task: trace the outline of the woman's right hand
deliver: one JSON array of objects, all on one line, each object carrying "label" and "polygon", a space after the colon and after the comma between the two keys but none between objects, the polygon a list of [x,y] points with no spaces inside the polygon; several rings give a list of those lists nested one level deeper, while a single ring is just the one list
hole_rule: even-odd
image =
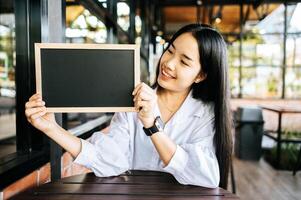
[{"label": "woman's right hand", "polygon": [[26,102],[25,107],[25,114],[27,118],[28,121],[36,128],[45,133],[50,130],[54,128],[57,124],[55,120],[55,118],[54,113],[48,113],[46,110],[45,103],[42,99],[41,95],[37,93],[30,97],[28,102]]}]

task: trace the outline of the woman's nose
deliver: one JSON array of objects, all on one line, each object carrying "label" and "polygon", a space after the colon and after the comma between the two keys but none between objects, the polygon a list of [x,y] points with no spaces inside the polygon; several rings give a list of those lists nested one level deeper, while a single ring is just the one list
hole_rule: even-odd
[{"label": "woman's nose", "polygon": [[172,58],[170,59],[166,62],[166,67],[171,70],[174,70],[176,66],[176,64],[175,59]]}]

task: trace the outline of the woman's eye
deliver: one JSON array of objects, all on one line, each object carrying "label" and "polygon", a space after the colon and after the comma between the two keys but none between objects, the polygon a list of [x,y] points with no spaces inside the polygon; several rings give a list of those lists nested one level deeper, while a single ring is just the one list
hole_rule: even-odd
[{"label": "woman's eye", "polygon": [[188,66],[188,64],[183,61],[181,61],[184,65]]},{"label": "woman's eye", "polygon": [[169,48],[167,51],[172,54],[172,52]]}]

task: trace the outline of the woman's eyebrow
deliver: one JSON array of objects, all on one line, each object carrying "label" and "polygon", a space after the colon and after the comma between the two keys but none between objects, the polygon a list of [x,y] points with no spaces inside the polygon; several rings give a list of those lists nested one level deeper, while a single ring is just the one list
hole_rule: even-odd
[{"label": "woman's eyebrow", "polygon": [[[193,59],[184,54],[182,54],[185,58],[191,61],[193,61]],[[170,45],[175,49],[176,49],[173,43]]]}]

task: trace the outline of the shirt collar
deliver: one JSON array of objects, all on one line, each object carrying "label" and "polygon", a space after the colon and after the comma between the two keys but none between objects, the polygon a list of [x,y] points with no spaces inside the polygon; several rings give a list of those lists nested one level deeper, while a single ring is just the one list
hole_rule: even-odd
[{"label": "shirt collar", "polygon": [[[168,123],[172,123],[172,125],[176,123],[180,123],[184,121],[189,117],[202,117],[204,113],[204,103],[200,100],[194,99],[192,95],[192,91],[191,89],[189,93],[180,107],[173,116]],[[158,103],[156,103],[155,114],[155,116],[161,116],[159,108]],[[155,91],[157,91],[157,87],[156,86]]]}]

